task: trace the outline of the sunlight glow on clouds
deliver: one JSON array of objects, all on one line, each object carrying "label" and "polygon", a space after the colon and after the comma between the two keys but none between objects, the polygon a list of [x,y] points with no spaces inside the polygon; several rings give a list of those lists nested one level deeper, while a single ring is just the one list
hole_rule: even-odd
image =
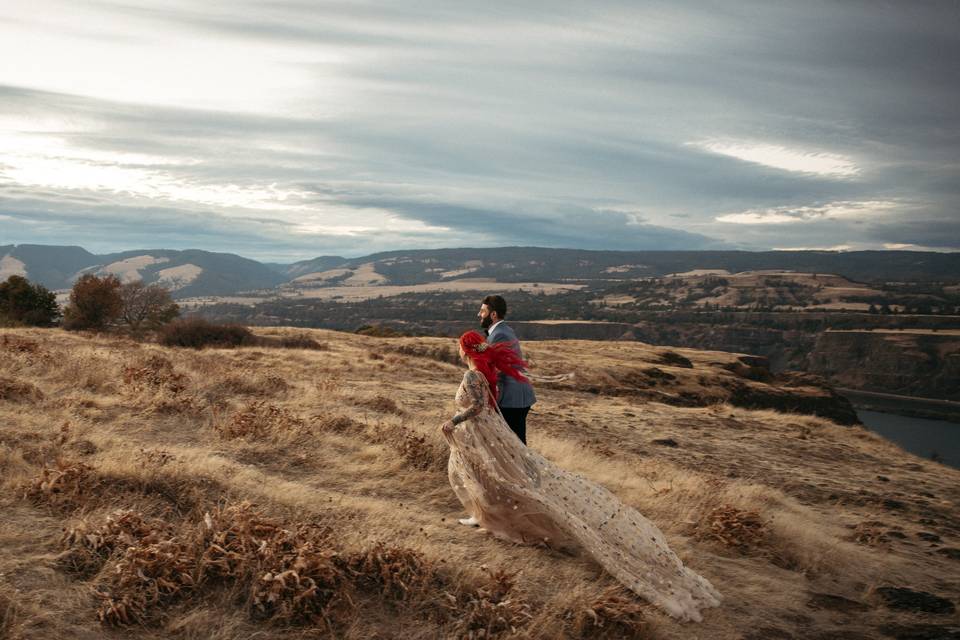
[{"label": "sunlight glow on clouds", "polygon": [[297,199],[308,194],[273,186],[243,186],[231,183],[217,184],[202,184],[179,177],[170,171],[153,167],[176,165],[195,165],[196,161],[164,158],[149,155],[102,151],[71,146],[65,139],[49,136],[25,135],[14,132],[0,132],[0,177],[21,185],[58,189],[81,190],[119,194],[155,200],[179,201],[202,205],[270,210],[298,209]]},{"label": "sunlight glow on clouds", "polygon": [[769,144],[732,141],[707,141],[696,143],[687,143],[716,154],[732,157],[737,159],[787,171],[842,178],[850,178],[860,174],[860,169],[851,158],[837,154],[805,151]]},{"label": "sunlight glow on clouds", "polygon": [[815,220],[868,219],[896,208],[898,203],[890,201],[862,201],[858,202],[840,201],[818,206],[784,207],[751,210],[717,216],[716,222],[752,225],[767,225],[799,223]]}]

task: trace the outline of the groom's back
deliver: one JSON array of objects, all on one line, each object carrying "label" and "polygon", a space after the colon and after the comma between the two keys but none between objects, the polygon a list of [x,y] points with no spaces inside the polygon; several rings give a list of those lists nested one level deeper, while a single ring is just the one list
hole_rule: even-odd
[{"label": "groom's back", "polygon": [[[498,385],[500,389],[498,404],[504,408],[523,408],[532,406],[536,400],[535,394],[532,385],[528,382],[523,382],[501,373],[498,380]],[[519,342],[512,328],[504,322],[500,322],[494,328],[486,340],[492,344],[504,342],[509,344],[511,348],[519,357],[524,358]]]}]

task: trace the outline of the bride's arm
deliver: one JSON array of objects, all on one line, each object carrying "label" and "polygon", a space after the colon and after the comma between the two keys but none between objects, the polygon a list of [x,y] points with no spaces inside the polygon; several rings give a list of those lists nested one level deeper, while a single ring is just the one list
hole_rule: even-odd
[{"label": "bride's arm", "polygon": [[482,411],[484,402],[486,398],[486,390],[484,385],[484,381],[478,372],[470,370],[465,373],[461,386],[469,405],[459,412],[449,421],[443,425],[444,431],[451,431],[454,426],[476,416]]}]

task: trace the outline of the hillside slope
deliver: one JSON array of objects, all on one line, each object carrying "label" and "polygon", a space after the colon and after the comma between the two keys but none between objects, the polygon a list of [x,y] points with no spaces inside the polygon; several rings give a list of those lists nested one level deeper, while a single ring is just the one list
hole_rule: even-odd
[{"label": "hillside slope", "polygon": [[[960,472],[911,455],[857,426],[841,426],[823,418],[736,407],[728,402],[745,387],[787,397],[830,396],[809,379],[805,388],[752,380],[749,365],[734,354],[657,348],[639,343],[531,342],[527,346],[538,381],[539,401],[529,421],[530,444],[556,463],[602,483],[657,524],[686,563],[710,579],[726,597],[700,624],[679,624],[621,589],[587,556],[506,544],[455,522],[463,514],[445,476],[446,450],[437,428],[449,415],[463,368],[452,363],[453,343],[447,339],[387,339],[321,331],[306,332],[320,348],[184,351],[112,338],[45,330],[4,330],[0,343],[0,637],[102,639],[103,623],[125,625],[124,638],[332,637],[359,638],[504,637],[559,638],[929,638],[955,635],[960,587]],[[266,337],[290,335],[289,329],[264,329]]]}]

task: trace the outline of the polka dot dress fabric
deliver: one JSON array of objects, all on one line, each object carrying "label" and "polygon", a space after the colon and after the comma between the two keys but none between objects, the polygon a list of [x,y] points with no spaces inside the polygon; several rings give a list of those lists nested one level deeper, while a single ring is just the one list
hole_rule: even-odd
[{"label": "polka dot dress fabric", "polygon": [[701,621],[701,609],[718,605],[722,596],[705,578],[686,567],[668,547],[665,537],[656,526],[603,487],[580,476],[563,470],[520,442],[490,402],[487,382],[479,372],[471,370],[465,374],[456,396],[456,403],[460,411],[454,420],[457,424],[447,438],[450,448],[448,472],[451,485],[467,512],[478,520],[481,526],[500,538],[523,544],[541,544],[556,548],[582,547],[622,584],[677,619],[688,621]]}]

